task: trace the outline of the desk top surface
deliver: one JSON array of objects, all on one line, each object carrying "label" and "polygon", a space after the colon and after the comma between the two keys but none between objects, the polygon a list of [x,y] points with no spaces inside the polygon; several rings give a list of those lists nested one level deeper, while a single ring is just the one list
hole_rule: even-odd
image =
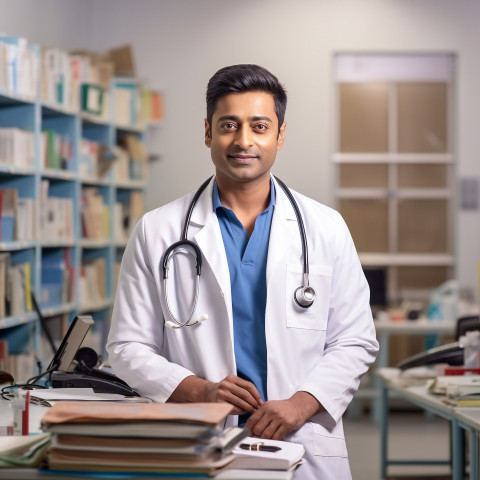
[{"label": "desk top surface", "polygon": [[456,407],[455,410],[455,417],[457,418],[466,424],[480,431],[480,407]]},{"label": "desk top surface", "polygon": [[403,320],[399,321],[385,320],[375,320],[375,327],[378,334],[426,334],[430,333],[435,334],[454,334],[456,326],[455,323],[444,321],[434,321],[423,318],[416,320]]}]

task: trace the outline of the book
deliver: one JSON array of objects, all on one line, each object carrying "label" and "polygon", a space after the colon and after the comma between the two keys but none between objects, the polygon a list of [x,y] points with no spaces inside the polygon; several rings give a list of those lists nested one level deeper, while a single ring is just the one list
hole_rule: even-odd
[{"label": "book", "polygon": [[299,465],[296,465],[287,470],[262,470],[250,469],[246,471],[245,469],[228,468],[214,476],[215,480],[287,480],[293,480],[295,477],[295,471]]},{"label": "book", "polygon": [[9,94],[22,96],[31,99],[35,98],[38,79],[39,61],[35,46],[28,43],[27,39],[22,37],[14,37],[0,36],[0,40],[5,46],[5,51],[6,75],[2,82],[4,90]]},{"label": "book", "polygon": [[70,451],[66,452],[51,448],[48,455],[48,464],[50,469],[60,469],[77,470],[85,472],[94,471],[123,472],[163,472],[172,474],[183,473],[202,473],[210,475],[214,475],[218,472],[227,467],[234,459],[234,455],[227,455],[213,459],[209,458],[200,460],[170,459],[161,459],[155,454],[149,454],[141,455],[137,453],[130,454],[122,453],[116,455],[103,452],[89,452],[89,456],[82,452],[78,452]]},{"label": "book", "polygon": [[176,456],[180,455],[184,458],[201,458],[214,452],[219,453],[230,453],[235,445],[247,436],[247,431],[240,427],[231,427],[218,434],[208,437],[194,438],[137,437],[91,436],[86,435],[58,434],[54,436],[52,446],[59,449],[88,451],[90,450],[110,452],[129,452],[156,453],[160,455]]},{"label": "book", "polygon": [[[232,450],[235,456],[235,460],[231,465],[232,469],[275,470],[288,470],[301,461],[305,452],[303,445],[295,443],[275,440],[264,440],[257,438],[247,437],[240,445],[252,445],[252,450],[241,448],[239,444]],[[267,451],[255,450],[255,445],[260,443],[267,446],[277,447],[280,449],[273,452]]]},{"label": "book", "polygon": [[42,422],[48,429],[54,425],[69,424],[76,426],[86,424],[103,426],[104,431],[115,425],[135,426],[135,424],[142,425],[147,423],[156,424],[159,429],[163,424],[181,427],[186,426],[198,426],[217,427],[227,417],[233,407],[226,403],[187,403],[183,404],[171,403],[154,403],[135,405],[130,404],[102,403],[91,402],[87,404],[80,402],[58,402],[43,416]]},{"label": "book", "polygon": [[0,318],[6,317],[7,307],[6,309],[7,299],[7,275],[10,265],[10,253],[6,252],[0,252]]},{"label": "book", "polygon": [[448,405],[452,405],[458,407],[480,407],[480,393],[478,394],[468,394],[454,397],[446,396],[442,398],[442,401]]},{"label": "book", "polygon": [[107,429],[104,424],[98,423],[75,424],[71,423],[46,425],[44,429],[51,433],[78,435],[126,437],[133,437],[138,436],[147,437],[170,438],[200,438],[219,433],[219,428],[204,425],[194,424],[181,424],[173,422],[164,422],[160,425],[156,422],[145,422],[110,423]]},{"label": "book", "polygon": [[2,211],[0,212],[1,222],[1,232],[2,236],[0,240],[3,242],[11,242],[16,240],[16,217],[18,193],[17,189],[6,188],[8,189],[2,189]]}]

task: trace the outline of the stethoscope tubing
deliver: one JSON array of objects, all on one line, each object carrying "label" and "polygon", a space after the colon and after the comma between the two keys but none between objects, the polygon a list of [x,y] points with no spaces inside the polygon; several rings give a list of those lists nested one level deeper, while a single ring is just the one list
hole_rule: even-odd
[{"label": "stethoscope tubing", "polygon": [[[195,312],[199,294],[199,282],[201,273],[202,261],[202,254],[198,245],[187,239],[188,229],[193,211],[201,195],[213,178],[213,174],[198,188],[193,197],[188,209],[183,227],[181,240],[169,246],[162,257],[162,276],[164,284],[165,300],[168,312],[173,321],[165,322],[170,326],[174,328],[180,328],[197,324],[199,321],[191,321]],[[179,321],[174,315],[169,304],[167,283],[168,273],[168,261],[181,250],[190,254],[195,258],[196,278],[195,299],[188,319],[183,322]],[[301,239],[303,263],[303,284],[294,291],[294,298],[297,305],[303,308],[309,308],[313,302],[315,296],[315,292],[309,285],[309,270],[308,247],[305,228],[302,216],[296,200],[285,183],[275,176],[275,180],[285,193],[294,210]],[[298,300],[297,295],[303,295],[304,298],[306,293],[313,296],[304,300],[304,302]]]}]

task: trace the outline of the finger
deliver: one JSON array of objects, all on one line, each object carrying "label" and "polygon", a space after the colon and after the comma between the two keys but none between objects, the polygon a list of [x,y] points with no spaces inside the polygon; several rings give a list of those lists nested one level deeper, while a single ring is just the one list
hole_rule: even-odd
[{"label": "finger", "polygon": [[254,398],[247,392],[243,389],[234,385],[226,386],[225,385],[220,388],[218,394],[218,399],[225,401],[241,409],[245,412],[254,412],[258,407],[258,405]]},{"label": "finger", "polygon": [[[249,389],[244,386],[240,386],[237,384],[225,384],[225,386],[229,391],[233,393],[238,397],[249,404],[254,409],[258,409],[261,405],[257,397],[252,394],[256,392],[258,396],[259,395],[256,389],[253,384],[249,384],[254,389],[253,393],[251,388]],[[259,397],[259,398],[261,402],[261,397]],[[248,382],[246,382],[248,387]]]},{"label": "finger", "polygon": [[249,417],[245,425],[245,426],[248,430],[251,436],[254,436],[255,434],[253,430],[254,428],[258,423],[264,414],[264,409],[260,408]]},{"label": "finger", "polygon": [[277,429],[269,438],[273,440],[283,440],[283,439],[288,432],[286,428],[282,425],[279,425]]},{"label": "finger", "polygon": [[245,390],[254,398],[258,405],[259,406],[263,404],[263,401],[261,396],[257,389],[253,383],[240,378],[241,377],[233,376],[232,382],[236,384],[238,386]]},{"label": "finger", "polygon": [[[251,421],[250,426],[252,433],[255,435],[263,438],[271,424],[273,426],[269,429],[273,432],[277,429],[278,422],[268,415],[262,415],[262,417],[255,421],[255,419],[248,419]],[[264,438],[269,438],[268,436]]]}]

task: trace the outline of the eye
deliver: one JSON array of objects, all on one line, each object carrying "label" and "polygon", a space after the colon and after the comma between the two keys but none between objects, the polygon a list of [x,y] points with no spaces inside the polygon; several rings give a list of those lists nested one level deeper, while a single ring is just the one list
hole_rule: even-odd
[{"label": "eye", "polygon": [[236,128],[236,124],[232,122],[225,122],[221,124],[221,128],[225,130],[232,130]]},{"label": "eye", "polygon": [[268,130],[268,125],[264,124],[265,123],[262,123],[254,125],[254,130],[258,131],[263,132],[267,130]]}]

